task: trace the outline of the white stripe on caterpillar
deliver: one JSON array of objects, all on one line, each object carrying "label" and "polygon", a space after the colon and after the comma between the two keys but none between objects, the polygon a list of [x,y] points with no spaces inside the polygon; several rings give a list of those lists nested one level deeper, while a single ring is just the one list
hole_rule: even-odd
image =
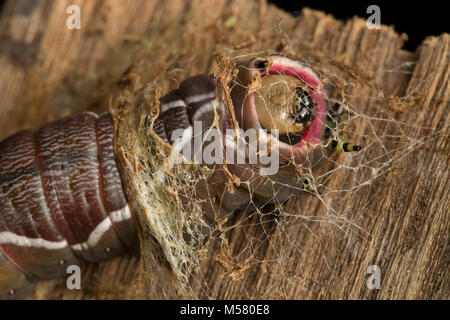
[{"label": "white stripe on caterpillar", "polygon": [[128,205],[125,206],[125,207],[119,210],[114,211],[109,214],[109,216],[112,222],[121,222],[132,218],[130,210]]},{"label": "white stripe on caterpillar", "polygon": [[25,247],[29,247],[44,248],[50,250],[56,250],[61,249],[67,247],[68,244],[66,240],[58,241],[59,242],[50,241],[40,238],[29,238],[24,236],[18,235],[8,231],[0,232],[0,244],[8,244]]},{"label": "white stripe on caterpillar", "polygon": [[217,110],[215,111],[222,113],[224,109],[222,103],[215,100],[213,101],[208,102],[199,108],[195,113],[192,118],[193,121],[196,121],[204,115],[205,113],[213,111],[215,109]]},{"label": "white stripe on caterpillar", "polygon": [[[91,246],[95,246],[104,234],[112,225],[111,221],[115,222],[119,222],[131,219],[131,215],[128,204],[127,206],[119,210],[112,212],[109,217],[105,218],[91,233],[88,240],[85,242],[71,246],[72,249],[77,250],[84,250]],[[58,250],[67,247],[68,244],[66,240],[58,241],[59,242],[50,241],[40,238],[30,238],[18,235],[8,231],[0,232],[0,244],[10,244],[20,246],[29,247],[44,248],[50,250]]]},{"label": "white stripe on caterpillar", "polygon": [[162,103],[160,112],[162,113],[166,112],[171,109],[173,108],[180,107],[186,107],[186,105],[184,101],[180,99],[181,100],[177,100],[170,102],[166,103]]},{"label": "white stripe on caterpillar", "polygon": [[185,100],[188,105],[192,103],[196,103],[204,100],[216,98],[216,94],[215,91],[211,91],[213,92],[210,92],[193,96],[187,97]]},{"label": "white stripe on caterpillar", "polygon": [[86,250],[92,247],[95,247],[105,233],[112,227],[112,223],[110,217],[106,217],[102,222],[97,225],[95,229],[91,232],[87,241],[74,245],[71,246],[72,249],[77,251]]},{"label": "white stripe on caterpillar", "polygon": [[97,244],[105,233],[112,227],[112,222],[121,222],[126,220],[131,219],[131,215],[128,204],[125,207],[119,210],[113,212],[107,217],[99,224],[97,226],[91,233],[87,241],[71,246],[72,249],[78,251],[82,250],[86,250],[97,245]]}]

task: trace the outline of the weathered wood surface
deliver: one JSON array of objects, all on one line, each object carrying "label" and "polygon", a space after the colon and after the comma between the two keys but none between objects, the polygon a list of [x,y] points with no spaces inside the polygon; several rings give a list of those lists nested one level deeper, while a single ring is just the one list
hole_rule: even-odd
[{"label": "weathered wood surface", "polygon": [[[320,12],[305,10],[297,19],[262,1],[159,1],[38,1],[19,0],[6,2],[0,21],[0,116],[0,139],[23,127],[38,126],[48,121],[85,110],[106,111],[109,99],[119,77],[131,60],[124,52],[131,52],[130,43],[139,40],[145,43],[144,33],[159,34],[159,39],[183,38],[190,46],[179,51],[201,51],[193,61],[179,61],[185,70],[173,76],[177,79],[197,73],[206,73],[214,70],[213,54],[218,46],[230,48],[240,43],[256,41],[272,50],[281,43],[288,44],[291,51],[316,57],[319,62],[322,58],[335,67],[348,70],[347,77],[356,74],[370,82],[370,87],[349,89],[352,105],[361,106],[362,113],[382,107],[392,111],[392,119],[397,121],[412,147],[409,152],[405,140],[395,157],[399,160],[384,169],[368,187],[332,205],[337,212],[345,212],[346,205],[350,210],[345,217],[359,228],[325,222],[323,209],[317,200],[307,194],[288,204],[288,211],[308,216],[301,220],[297,217],[283,217],[268,230],[258,224],[234,229],[229,235],[231,251],[253,253],[246,249],[250,240],[263,239],[248,269],[244,267],[238,280],[226,274],[216,259],[217,248],[211,248],[202,268],[204,282],[201,286],[192,284],[198,298],[367,299],[446,299],[450,298],[449,199],[449,114],[450,36],[446,34],[428,39],[413,53],[401,50],[404,39],[388,26],[378,30],[368,30],[364,20],[355,18],[344,23]],[[40,282],[33,298],[134,298],[138,258],[125,257],[97,265],[91,265],[83,272],[83,291],[68,291],[63,280]],[[82,30],[70,30],[65,27],[66,9],[69,4],[79,4],[82,12]],[[366,270],[369,265],[378,265],[381,271],[381,289],[368,291]],[[343,172],[332,176],[325,186],[336,190],[345,188],[347,175]],[[366,120],[352,131],[366,137],[373,129]],[[388,135],[393,129],[385,123],[376,123],[378,132]],[[245,265],[246,259],[237,257],[237,267]],[[424,137],[429,137],[423,145],[415,144]],[[396,97],[406,97],[400,105]],[[386,98],[372,99],[381,93]],[[330,163],[321,173],[333,167]]]}]

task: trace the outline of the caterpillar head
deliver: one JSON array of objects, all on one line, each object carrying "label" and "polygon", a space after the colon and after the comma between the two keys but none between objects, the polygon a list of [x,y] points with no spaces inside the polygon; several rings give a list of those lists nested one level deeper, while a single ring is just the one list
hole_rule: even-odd
[{"label": "caterpillar head", "polygon": [[247,64],[240,66],[237,84],[232,91],[232,97],[236,115],[239,125],[245,130],[250,128],[257,129],[267,129],[267,140],[278,139],[273,133],[278,130],[280,161],[288,162],[293,160],[296,164],[312,165],[323,156],[323,147],[322,138],[326,113],[326,93],[317,73],[303,63],[278,55],[273,55],[262,58],[251,59]]}]

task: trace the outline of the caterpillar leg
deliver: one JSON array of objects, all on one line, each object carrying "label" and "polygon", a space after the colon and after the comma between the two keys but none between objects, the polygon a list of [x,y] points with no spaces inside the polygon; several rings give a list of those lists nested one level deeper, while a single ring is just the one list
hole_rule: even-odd
[{"label": "caterpillar leg", "polygon": [[328,110],[331,117],[333,119],[337,122],[339,122],[341,118],[341,116],[345,114],[352,115],[353,115],[353,111],[348,108],[348,107],[343,105],[336,102],[332,107]]},{"label": "caterpillar leg", "polygon": [[352,111],[345,106],[338,103],[335,103],[328,111],[326,123],[326,127],[324,133],[324,137],[325,141],[329,141],[331,149],[338,152],[350,152],[357,151],[361,150],[361,146],[355,144],[344,140],[337,137],[337,135],[334,131],[343,114],[352,114]]},{"label": "caterpillar leg", "polygon": [[326,127],[324,137],[325,141],[329,141],[330,148],[334,151],[341,152],[348,152],[357,151],[361,150],[362,147],[353,143],[345,141],[345,140],[338,138],[334,135],[333,136],[333,131],[330,127]]},{"label": "caterpillar leg", "polygon": [[336,151],[339,152],[350,152],[357,151],[361,150],[361,146],[353,144],[354,143],[343,141],[345,140],[336,140],[332,139],[330,144],[331,148]]},{"label": "caterpillar leg", "polygon": [[308,192],[313,193],[314,193],[314,190],[311,184],[308,179],[304,179],[304,182],[303,180],[304,187]]},{"label": "caterpillar leg", "polygon": [[314,177],[311,175],[313,174],[308,174],[304,176],[303,184],[303,188],[308,192],[314,194],[319,194],[317,187],[316,183],[315,185]]}]

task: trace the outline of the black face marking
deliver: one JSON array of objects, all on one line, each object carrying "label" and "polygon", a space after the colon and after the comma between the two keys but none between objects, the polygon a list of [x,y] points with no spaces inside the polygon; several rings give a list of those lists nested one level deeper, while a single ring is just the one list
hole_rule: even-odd
[{"label": "black face marking", "polygon": [[297,109],[293,116],[294,121],[298,123],[306,123],[312,121],[314,117],[314,103],[308,92],[300,87],[296,87],[296,92],[298,100],[297,105]]},{"label": "black face marking", "polygon": [[332,132],[330,128],[328,127],[326,127],[325,130],[325,139],[327,139],[331,137],[332,136]]},{"label": "black face marking", "polygon": [[293,145],[297,143],[301,140],[302,134],[300,133],[287,133],[289,134],[280,135],[279,137],[279,141],[291,145]]},{"label": "black face marking", "polygon": [[255,65],[257,69],[265,69],[268,63],[268,61],[266,60],[260,60],[256,62]]},{"label": "black face marking", "polygon": [[338,141],[337,140],[333,140],[332,139],[331,144],[332,149],[336,149],[337,145],[338,145]]},{"label": "black face marking", "polygon": [[335,113],[336,112],[339,110],[340,106],[340,104],[336,102],[333,106],[332,109]]}]

